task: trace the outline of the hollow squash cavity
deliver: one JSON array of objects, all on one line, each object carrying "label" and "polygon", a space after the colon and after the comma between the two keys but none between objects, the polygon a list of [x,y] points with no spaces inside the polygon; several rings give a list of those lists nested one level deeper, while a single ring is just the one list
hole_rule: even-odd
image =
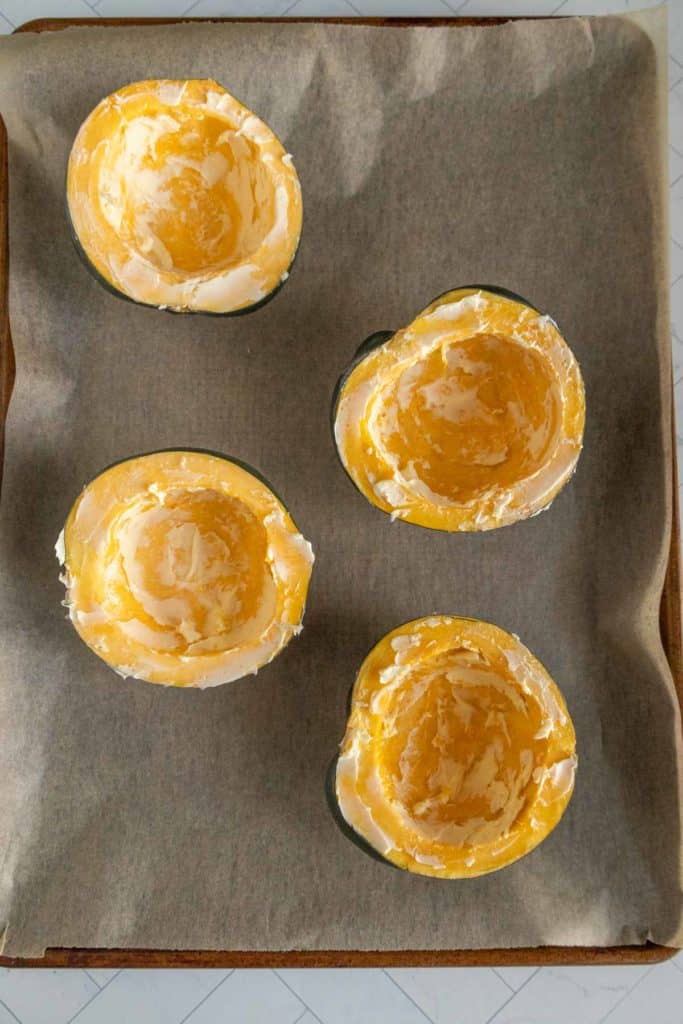
[{"label": "hollow squash cavity", "polygon": [[574,731],[564,700],[547,672],[518,639],[495,626],[475,620],[436,616],[406,624],[388,635],[373,650],[361,668],[354,687],[350,715],[336,770],[336,793],[339,807],[348,824],[387,860],[410,871],[447,878],[476,876],[505,866],[536,847],[557,824],[572,794],[576,764]]},{"label": "hollow squash cavity", "polygon": [[442,530],[484,530],[523,519],[547,507],[574,470],[581,449],[584,417],[584,392],[578,365],[554,323],[522,302],[479,289],[461,289],[443,296],[424,311],[411,325],[363,354],[342,380],[335,403],[335,438],[342,462],[361,492],[374,504],[399,519]]},{"label": "hollow squash cavity", "polygon": [[68,165],[67,195],[74,236],[88,262],[109,286],[138,302],[182,310],[230,313],[260,304],[284,281],[294,257],[301,229],[301,192],[292,161],[270,129],[214,81],[158,81],[136,82],[105,98],[85,120],[73,145]]},{"label": "hollow squash cavity", "polygon": [[88,645],[120,673],[155,682],[183,686],[206,686],[226,682],[256,670],[277,654],[300,628],[313,554],[279,500],[261,480],[231,460],[199,452],[162,452],[127,460],[105,471],[85,488],[70,513],[58,549],[67,590],[66,602],[73,625]]}]

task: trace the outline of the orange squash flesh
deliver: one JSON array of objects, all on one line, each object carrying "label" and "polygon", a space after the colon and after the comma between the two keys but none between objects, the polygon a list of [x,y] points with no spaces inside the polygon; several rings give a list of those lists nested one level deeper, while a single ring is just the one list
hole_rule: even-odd
[{"label": "orange squash flesh", "polygon": [[260,479],[230,460],[200,452],[171,451],[136,457],[109,468],[86,487],[72,509],[58,546],[70,617],[81,638],[120,674],[169,685],[205,687],[227,682],[258,670],[275,656],[300,629],[313,558],[311,548],[298,531],[281,502]]},{"label": "orange squash flesh", "polygon": [[472,877],[502,868],[534,849],[557,825],[572,795],[576,765],[574,729],[562,695],[550,676],[518,639],[495,626],[476,620],[439,615],[407,623],[382,638],[361,667],[353,690],[350,715],[337,764],[336,791],[338,806],[347,823],[387,861],[412,872],[445,878]]},{"label": "orange squash flesh", "polygon": [[107,285],[136,302],[175,310],[232,313],[263,303],[286,279],[298,245],[302,220],[301,189],[292,161],[270,128],[212,80],[153,80],[133,83],[105,98],[84,121],[74,142],[68,163],[67,198],[75,239],[90,265]]},{"label": "orange squash flesh", "polygon": [[448,293],[427,307],[412,323],[361,358],[343,382],[336,404],[334,430],[339,455],[352,480],[369,501],[398,519],[441,530],[460,531],[492,529],[530,516],[546,508],[573,472],[581,450],[585,411],[584,390],[578,365],[553,321],[518,300],[481,289],[467,288]]}]

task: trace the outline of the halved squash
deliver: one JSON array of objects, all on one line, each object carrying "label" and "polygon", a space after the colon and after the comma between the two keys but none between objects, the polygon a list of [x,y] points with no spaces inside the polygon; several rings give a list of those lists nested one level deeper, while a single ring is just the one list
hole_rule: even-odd
[{"label": "halved squash", "polygon": [[302,221],[301,187],[292,160],[270,128],[213,80],[151,80],[131,84],[104,98],[81,125],[69,156],[67,176],[67,202],[76,247],[100,281],[116,293],[139,303],[173,310],[225,314],[249,311],[272,297],[286,279],[297,250]]},{"label": "halved squash", "polygon": [[301,536],[285,508],[263,479],[234,460],[205,452],[170,450],[134,457],[108,468],[85,487],[70,512],[56,549],[63,571],[67,607],[74,627],[89,647],[121,675],[173,686],[206,687],[225,683],[255,672],[274,658],[300,629],[313,560],[311,545]]},{"label": "halved squash", "polygon": [[500,869],[528,853],[546,837],[558,823],[572,795],[576,766],[574,727],[560,691],[541,664],[516,637],[491,624],[472,619],[434,616],[407,623],[385,636],[364,661],[353,687],[349,719],[336,766],[336,799],[343,818],[366,844],[392,864],[415,873],[445,878],[472,877]]},{"label": "halved squash", "polygon": [[449,531],[487,530],[521,520],[545,509],[573,473],[581,451],[585,413],[584,389],[578,364],[554,322],[511,292],[474,285],[449,292],[432,302],[409,326],[397,332],[379,332],[366,341],[336,387],[333,405],[335,443],[343,465],[358,489],[369,501],[395,518],[430,528]]}]

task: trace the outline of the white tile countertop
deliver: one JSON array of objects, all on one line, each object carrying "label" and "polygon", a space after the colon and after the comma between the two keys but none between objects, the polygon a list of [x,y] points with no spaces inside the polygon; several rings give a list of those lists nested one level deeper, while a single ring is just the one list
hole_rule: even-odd
[{"label": "white tile countertop", "polygon": [[[0,1024],[185,1024],[296,1024],[562,1024],[643,1024],[683,1024],[683,952],[673,960],[657,966],[574,968],[281,970],[0,970]],[[0,32],[8,32],[29,19],[52,16],[259,15],[410,15],[583,14],[616,13],[650,5],[644,0],[401,0],[162,0],[0,0]],[[669,0],[670,36],[670,142],[672,330],[679,459],[683,450],[683,0]]]}]

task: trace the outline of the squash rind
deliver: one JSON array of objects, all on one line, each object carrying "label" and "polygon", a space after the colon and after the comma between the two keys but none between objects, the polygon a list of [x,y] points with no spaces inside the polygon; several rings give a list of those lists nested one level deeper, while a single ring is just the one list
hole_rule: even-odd
[{"label": "squash rind", "polygon": [[[217,83],[210,80],[149,80],[128,85],[102,100],[83,123],[74,142],[67,171],[67,216],[76,250],[90,273],[113,294],[140,305],[171,312],[226,316],[242,315],[262,307],[276,295],[289,277],[298,250],[302,226],[301,188],[291,158],[270,128]],[[211,255],[204,245],[215,245],[222,235],[191,235],[210,263],[192,270],[176,266],[160,239],[146,227],[145,241],[153,239],[151,256],[130,233],[130,223],[137,238],[135,202],[147,202],[148,185],[139,193],[126,187],[112,198],[107,178],[102,179],[109,147],[124,145],[126,127],[137,126],[136,117],[142,122],[174,123],[165,137],[187,130],[197,136],[194,126],[213,121],[226,127],[215,144],[229,147],[227,160],[206,136],[209,156],[223,161],[221,173],[200,179],[209,187],[244,188],[244,176],[224,180],[221,174],[233,174],[238,149],[271,187],[267,206],[264,191],[244,194],[263,212],[257,235],[253,217],[245,207],[243,223],[251,225],[249,236],[237,234],[235,238],[251,239],[258,248],[241,250],[231,257],[230,248]],[[179,173],[177,166],[187,166],[189,175],[200,166],[181,150],[174,157],[157,156],[155,140],[150,151],[159,166],[155,171],[144,165],[144,174],[161,176],[169,160],[176,160],[170,175]],[[213,211],[223,217],[223,232],[237,230],[226,207],[216,206],[221,200],[213,197]],[[168,200],[174,179],[164,185],[164,202],[187,202],[186,191],[177,193],[182,198]],[[177,207],[176,225],[196,222],[199,213],[188,217]],[[139,104],[150,102],[150,116],[140,116]],[[188,239],[192,228],[176,227]],[[160,246],[164,253],[163,266],[155,252]],[[116,210],[116,216],[110,224],[107,210]],[[113,225],[128,224],[123,235]],[[147,159],[143,151],[135,150],[138,160]]]},{"label": "squash rind", "polygon": [[[328,783],[328,799],[339,828],[362,850],[389,865],[418,874],[445,879],[476,877],[503,868],[535,849],[558,825],[572,796],[576,766],[576,738],[564,697],[543,666],[514,635],[488,622],[469,618],[434,615],[405,623],[384,636],[365,659],[353,684],[345,736],[334,764],[334,787]],[[421,666],[423,653],[428,665],[434,643],[442,650],[464,638],[468,649],[475,650],[480,637],[494,651],[497,643],[505,657],[512,656],[510,678],[527,700],[541,702],[547,749],[543,754],[546,769],[532,785],[531,804],[512,823],[510,829],[491,841],[462,846],[421,838],[419,832],[406,831],[405,812],[384,789],[387,769],[382,767],[383,734],[395,735],[396,723],[387,709],[385,690],[410,687],[410,674],[402,680],[394,673],[400,654],[416,636],[420,655],[407,665]],[[565,777],[560,772],[555,783],[554,767],[562,767]],[[373,823],[369,833],[365,821]],[[386,841],[383,850],[376,843]]]},{"label": "squash rind", "polygon": [[[408,327],[396,332],[378,331],[365,340],[335,386],[330,408],[335,449],[345,471],[358,491],[369,501],[392,518],[426,528],[449,532],[487,530],[525,519],[547,509],[575,471],[582,446],[585,412],[585,397],[579,366],[553,320],[517,294],[499,286],[467,285],[443,293],[431,302]],[[552,459],[535,473],[508,488],[513,500],[499,512],[493,490],[487,511],[478,506],[478,499],[461,504],[444,500],[438,505],[411,495],[409,485],[403,485],[404,505],[398,506],[376,492],[374,480],[378,477],[392,479],[391,471],[375,450],[365,469],[366,454],[370,456],[375,442],[368,442],[366,428],[360,422],[367,413],[369,402],[344,418],[344,402],[350,409],[351,397],[358,388],[356,380],[369,381],[364,365],[373,360],[375,370],[374,381],[380,380],[383,352],[389,353],[398,345],[402,345],[402,353],[411,351],[402,338],[409,338],[411,330],[429,317],[435,316],[440,307],[456,304],[471,295],[536,314],[532,319],[551,335],[559,355],[551,365],[562,367],[556,377],[564,408],[573,410],[564,415],[557,451],[563,451],[564,468],[557,457],[558,471],[556,481],[551,470]],[[547,476],[546,491],[537,499],[524,500],[524,492],[533,484],[534,476],[540,481]],[[388,354],[385,362],[393,368],[404,363],[388,363]],[[519,500],[513,497],[517,489],[520,494]],[[411,365],[407,355],[405,365]]]},{"label": "squash rind", "polygon": [[[199,687],[218,685],[257,671],[280,652],[301,628],[313,559],[311,547],[301,536],[282,502],[262,475],[240,460],[204,449],[172,448],[119,460],[94,477],[73,505],[57,545],[58,558],[65,567],[63,581],[67,589],[66,603],[72,623],[87,645],[120,674],[168,685]],[[119,614],[148,617],[149,609],[128,579],[117,566],[122,554],[119,523],[138,522],[136,508],[172,524],[175,496],[192,501],[232,501],[235,508],[255,523],[268,548],[265,563],[258,553],[253,570],[263,574],[262,595],[239,629],[240,640],[221,640],[235,625],[222,626],[222,611],[208,634],[201,631],[206,627],[188,620],[191,631],[184,653],[164,653],[165,643],[148,646],[146,639],[131,638],[129,626],[122,635],[119,628]],[[210,576],[188,577],[183,567],[177,590],[169,579],[160,594],[177,594],[176,604],[198,586],[204,614],[211,614],[213,586]],[[196,522],[197,537],[214,537],[211,524],[182,513],[179,522]],[[113,598],[123,584],[125,595],[131,589],[131,612],[119,612],[121,597]],[[174,565],[173,548],[154,548],[153,557]],[[206,569],[213,565],[221,571],[220,548],[214,548]],[[230,577],[242,580],[241,569],[232,568]],[[165,494],[173,499],[167,510]],[[168,543],[165,532],[158,543]]]}]

